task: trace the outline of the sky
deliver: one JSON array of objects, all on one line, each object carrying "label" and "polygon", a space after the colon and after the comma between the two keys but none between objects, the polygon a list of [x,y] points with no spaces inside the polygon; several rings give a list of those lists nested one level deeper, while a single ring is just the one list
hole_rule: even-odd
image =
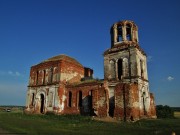
[{"label": "sky", "polygon": [[135,22],[138,27],[139,37],[139,43],[141,47],[146,52],[148,59],[148,73],[150,88],[150,92],[154,93],[156,105],[167,105],[175,107],[180,107],[180,33],[180,0],[92,0],[0,0],[0,105],[25,105],[26,99],[26,95],[29,78],[30,67],[48,58],[61,54],[65,54],[74,58],[79,61],[82,65],[94,69],[94,77],[102,79],[104,78],[103,58],[103,52],[111,47],[110,40],[110,27],[116,22],[123,20],[131,20]]}]

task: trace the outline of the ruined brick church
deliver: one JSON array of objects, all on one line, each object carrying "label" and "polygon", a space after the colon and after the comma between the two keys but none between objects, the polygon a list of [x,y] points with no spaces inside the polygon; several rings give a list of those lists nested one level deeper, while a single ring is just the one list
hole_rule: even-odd
[{"label": "ruined brick church", "polygon": [[45,60],[38,64],[31,67],[28,89],[27,91],[26,106],[25,113],[45,114],[48,113],[60,114],[74,114],[89,115],[101,117],[112,117],[121,120],[137,120],[143,118],[156,118],[156,114],[154,98],[153,94],[149,92],[149,84],[147,70],[147,58],[145,53],[139,45],[138,36],[138,28],[134,22],[125,20],[116,23],[110,28],[111,40],[111,47],[104,52],[104,80],[98,80],[93,78],[93,70],[82,65],[75,59],[65,55],[59,55]]}]

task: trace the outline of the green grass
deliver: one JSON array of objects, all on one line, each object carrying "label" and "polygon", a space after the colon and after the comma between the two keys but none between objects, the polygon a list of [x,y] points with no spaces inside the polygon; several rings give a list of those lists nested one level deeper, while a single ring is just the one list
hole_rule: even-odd
[{"label": "green grass", "polygon": [[0,128],[1,128],[10,132],[13,133],[25,134],[30,135],[72,135],[70,134],[77,135],[170,135],[173,130],[177,135],[180,134],[180,118],[170,119],[145,120],[141,120],[133,123],[126,123],[122,122],[112,123],[103,122],[92,120],[91,117],[85,117],[77,115],[66,115],[62,116],[46,115],[27,115],[19,112],[13,113],[15,112],[0,112]]}]

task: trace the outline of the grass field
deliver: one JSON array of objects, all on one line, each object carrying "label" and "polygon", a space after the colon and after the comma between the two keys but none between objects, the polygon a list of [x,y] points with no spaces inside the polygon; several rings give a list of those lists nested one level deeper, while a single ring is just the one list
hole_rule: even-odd
[{"label": "grass field", "polygon": [[142,120],[132,123],[128,123],[120,122],[114,123],[102,122],[93,120],[89,117],[77,116],[71,115],[65,116],[43,115],[26,115],[20,112],[0,112],[0,128],[10,132],[11,134],[16,133],[17,135],[19,134],[36,135],[72,135],[70,134],[77,135],[131,135],[171,135],[171,134],[173,130],[176,134],[176,135],[180,134],[180,113],[175,113],[179,118],[172,119],[168,119],[146,120]]}]

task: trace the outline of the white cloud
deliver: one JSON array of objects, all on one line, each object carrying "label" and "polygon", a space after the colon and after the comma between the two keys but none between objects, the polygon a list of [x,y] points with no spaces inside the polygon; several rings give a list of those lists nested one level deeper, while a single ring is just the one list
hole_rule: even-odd
[{"label": "white cloud", "polygon": [[13,72],[12,71],[8,71],[9,76],[10,75],[13,75]]},{"label": "white cloud", "polygon": [[2,76],[6,75],[10,76],[14,76],[18,77],[23,76],[22,74],[17,71],[14,72],[10,70],[11,71],[0,71],[0,75],[4,75]]},{"label": "white cloud", "polygon": [[151,56],[147,56],[147,62],[151,62],[153,57]]},{"label": "white cloud", "polygon": [[20,73],[16,71],[16,73],[15,71],[16,76],[20,76],[21,74]]},{"label": "white cloud", "polygon": [[174,80],[174,77],[170,76],[169,77],[168,75],[167,80],[170,81]]}]

